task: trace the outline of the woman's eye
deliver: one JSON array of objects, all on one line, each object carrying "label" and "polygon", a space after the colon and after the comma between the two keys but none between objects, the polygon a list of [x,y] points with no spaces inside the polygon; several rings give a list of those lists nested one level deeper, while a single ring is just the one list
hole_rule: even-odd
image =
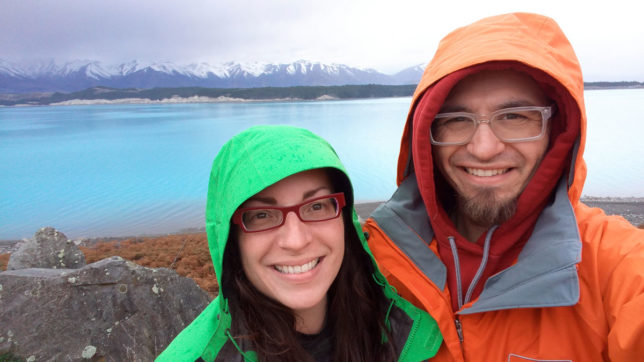
[{"label": "woman's eye", "polygon": [[271,212],[271,210],[252,210],[244,213],[243,218],[245,223],[254,223],[268,221],[266,220],[271,220],[276,217],[275,212]]},{"label": "woman's eye", "polygon": [[307,204],[301,209],[301,216],[326,217],[335,213],[335,200],[332,198],[324,198],[326,199],[317,200]]},{"label": "woman's eye", "polygon": [[311,205],[310,209],[314,211],[318,210],[322,210],[324,208],[324,204],[323,206],[322,202],[318,202],[311,204]]}]

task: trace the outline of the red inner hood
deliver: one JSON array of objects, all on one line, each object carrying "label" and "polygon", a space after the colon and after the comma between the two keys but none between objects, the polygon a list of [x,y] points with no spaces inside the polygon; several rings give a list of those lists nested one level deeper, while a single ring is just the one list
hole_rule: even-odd
[{"label": "red inner hood", "polygon": [[[433,163],[429,133],[431,123],[451,90],[459,81],[468,76],[484,70],[516,70],[528,74],[537,82],[546,96],[556,102],[558,108],[551,121],[550,138],[550,145],[535,174],[519,198],[516,212],[512,218],[500,226],[494,233],[490,246],[489,258],[482,280],[513,264],[526,241],[542,209],[548,202],[552,192],[562,175],[567,175],[571,161],[571,153],[580,129],[580,112],[576,102],[563,86],[542,71],[514,62],[489,62],[456,71],[443,78],[427,89],[416,107],[413,118],[412,147],[412,159],[421,195],[427,209],[431,224],[435,232],[441,257],[449,269],[448,282],[452,292],[456,291],[453,256],[449,245],[448,236],[454,236],[459,254],[463,286],[466,290],[479,266],[483,251],[484,233],[476,243],[471,243],[458,234],[443,204],[448,200],[453,191],[437,172]],[[484,283],[478,283],[473,298],[479,295]]]}]

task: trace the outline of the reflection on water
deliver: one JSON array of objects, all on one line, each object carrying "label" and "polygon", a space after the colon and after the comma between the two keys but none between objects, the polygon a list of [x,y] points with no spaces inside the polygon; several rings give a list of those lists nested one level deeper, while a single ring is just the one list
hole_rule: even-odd
[{"label": "reflection on water", "polygon": [[642,109],[644,102],[644,89],[618,89],[616,90],[600,90],[586,91],[585,94],[588,122],[586,149],[584,155],[588,168],[588,175],[584,189],[584,195],[593,196],[601,196],[644,197],[644,147],[642,143],[644,139],[644,113]]}]

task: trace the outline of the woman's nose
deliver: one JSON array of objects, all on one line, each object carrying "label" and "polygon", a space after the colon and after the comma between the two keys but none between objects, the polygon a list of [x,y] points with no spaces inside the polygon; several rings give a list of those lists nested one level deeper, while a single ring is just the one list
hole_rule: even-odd
[{"label": "woman's nose", "polygon": [[284,223],[280,229],[281,233],[279,243],[280,247],[287,249],[300,249],[306,246],[311,241],[311,235],[307,223],[302,222],[298,216],[293,211],[286,213]]}]

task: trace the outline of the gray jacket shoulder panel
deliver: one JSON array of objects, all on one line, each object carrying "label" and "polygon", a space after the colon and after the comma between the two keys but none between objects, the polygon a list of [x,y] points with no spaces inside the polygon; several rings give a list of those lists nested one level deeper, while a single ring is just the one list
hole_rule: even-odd
[{"label": "gray jacket shoulder panel", "polygon": [[404,180],[393,195],[391,199],[379,206],[371,215],[381,229],[406,255],[409,259],[413,261],[430,280],[442,290],[446,286],[447,269],[440,259],[428,247],[434,236],[423,201],[419,193],[415,175],[411,175]]}]

